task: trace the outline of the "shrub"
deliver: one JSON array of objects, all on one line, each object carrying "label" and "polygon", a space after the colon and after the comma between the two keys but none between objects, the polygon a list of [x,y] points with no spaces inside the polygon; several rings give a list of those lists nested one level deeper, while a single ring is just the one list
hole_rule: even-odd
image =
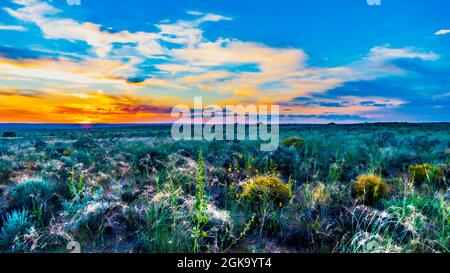
[{"label": "shrub", "polygon": [[68,149],[64,151],[63,154],[66,158],[67,157],[71,156],[74,151],[73,149]]},{"label": "shrub", "polygon": [[429,181],[429,177],[430,171],[433,167],[429,164],[417,164],[415,165],[411,165],[408,167],[408,171],[413,181],[417,184],[421,184],[426,181]]},{"label": "shrub", "polygon": [[305,144],[305,141],[302,139],[295,137],[288,137],[290,138],[286,138],[283,142],[284,145],[288,147],[294,147],[298,149],[302,148]]},{"label": "shrub", "polygon": [[357,181],[353,187],[353,194],[357,199],[365,204],[369,205],[373,205],[377,203],[384,196],[388,193],[388,189],[386,185],[380,177],[373,175],[363,175],[358,177]]},{"label": "shrub", "polygon": [[438,166],[433,166],[431,172],[432,181],[433,181],[436,186],[441,187],[446,187],[448,183],[448,179],[447,178],[449,174],[447,167],[445,165],[442,165]]},{"label": "shrub", "polygon": [[7,138],[12,138],[17,137],[17,134],[15,132],[11,131],[7,131],[3,133],[2,136],[2,137]]},{"label": "shrub", "polygon": [[89,153],[82,151],[73,151],[75,152],[71,153],[71,158],[75,160],[79,163],[83,163],[85,165],[90,165],[91,163],[91,158]]},{"label": "shrub", "polygon": [[70,168],[73,168],[75,164],[75,161],[70,157],[69,157],[64,156],[60,158],[60,161],[66,166]]},{"label": "shrub", "polygon": [[13,170],[13,162],[9,159],[5,157],[0,157],[0,182],[4,182],[4,181],[8,180]]},{"label": "shrub", "polygon": [[31,220],[29,214],[27,210],[23,210],[19,211],[15,211],[8,213],[4,219],[4,223],[0,233],[0,249],[12,252],[20,252],[26,250],[26,243],[24,237],[24,235],[28,233],[32,226]]},{"label": "shrub", "polygon": [[262,200],[267,201],[276,207],[283,207],[290,201],[292,197],[292,193],[289,185],[283,183],[279,178],[270,176],[266,176],[264,177],[259,177],[255,178],[248,182],[243,185],[243,191],[240,198],[254,205],[260,205]]},{"label": "shrub", "polygon": [[33,211],[42,206],[47,207],[47,206],[54,195],[54,190],[50,183],[46,181],[42,180],[38,180],[32,179],[19,184],[15,187],[11,193],[11,207],[14,209],[26,209],[30,211]]}]

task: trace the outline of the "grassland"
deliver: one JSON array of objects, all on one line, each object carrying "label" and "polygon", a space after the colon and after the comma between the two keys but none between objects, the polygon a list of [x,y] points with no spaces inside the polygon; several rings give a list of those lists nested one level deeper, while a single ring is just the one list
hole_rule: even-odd
[{"label": "grassland", "polygon": [[0,222],[0,252],[67,252],[66,245],[72,241],[78,242],[83,252],[333,252],[450,252],[450,124],[436,124],[286,125],[281,127],[281,144],[276,152],[262,152],[257,141],[172,141],[169,126],[80,129],[0,128]]}]

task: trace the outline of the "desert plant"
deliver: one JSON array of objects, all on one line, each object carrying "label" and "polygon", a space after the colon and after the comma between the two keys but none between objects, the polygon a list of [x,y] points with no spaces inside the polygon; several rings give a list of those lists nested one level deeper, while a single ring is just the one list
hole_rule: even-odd
[{"label": "desert plant", "polygon": [[365,204],[370,205],[375,205],[382,198],[388,193],[388,189],[381,177],[373,175],[362,175],[358,177],[356,182],[353,186],[353,193],[357,200]]},{"label": "desert plant", "polygon": [[193,218],[194,225],[195,225],[192,232],[192,236],[194,240],[193,252],[197,253],[199,249],[199,241],[201,237],[206,237],[207,235],[203,228],[208,222],[208,218],[205,213],[208,207],[208,199],[207,194],[205,188],[205,167],[203,159],[202,151],[200,151],[198,161],[198,170],[196,180],[196,190],[194,208],[194,212],[195,214]]},{"label": "desert plant", "polygon": [[0,233],[0,249],[10,252],[22,252],[27,249],[27,245],[25,240],[24,235],[27,234],[32,227],[32,221],[29,214],[27,210],[23,210],[17,211],[15,210],[5,215],[4,220],[3,218],[4,223]]},{"label": "desert plant", "polygon": [[8,180],[13,170],[13,162],[8,158],[4,156],[3,156],[1,157],[0,158],[0,182],[3,182]]},{"label": "desert plant", "polygon": [[7,131],[3,133],[2,136],[2,137],[7,138],[13,138],[17,136],[17,134],[15,132],[11,131]]},{"label": "desert plant", "polygon": [[79,163],[82,163],[87,166],[91,165],[92,161],[91,160],[91,156],[88,152],[82,151],[75,151],[71,153],[70,157]]},{"label": "desert plant", "polygon": [[424,182],[431,183],[431,185],[438,187],[445,187],[447,182],[447,171],[445,165],[439,166],[440,165],[420,164],[412,165],[408,166],[408,171],[411,178],[415,183],[416,185],[420,185],[424,183]]},{"label": "desert plant", "polygon": [[241,199],[253,205],[259,205],[265,199],[275,207],[282,208],[289,202],[292,197],[292,193],[290,187],[286,184],[282,182],[279,178],[272,176],[265,176],[261,177],[257,177],[252,179],[243,185],[243,191],[241,195]]},{"label": "desert plant", "polygon": [[438,187],[439,188],[444,188],[444,189],[448,186],[448,182],[449,182],[447,178],[450,174],[449,171],[445,165],[439,165],[437,166],[432,166],[431,175],[432,173],[432,179],[434,186]]},{"label": "desert plant", "polygon": [[15,209],[26,209],[32,211],[38,206],[42,204],[46,205],[54,195],[54,190],[51,184],[44,180],[35,179],[31,179],[21,183],[16,186],[11,193],[11,206]]},{"label": "desert plant", "polygon": [[279,226],[281,215],[280,211],[292,200],[292,182],[285,184],[278,177],[272,176],[264,176],[262,177],[257,177],[252,179],[243,185],[243,191],[240,196],[240,198],[247,207],[256,212],[255,217],[256,224],[259,230],[259,236],[263,236],[263,232],[268,232],[275,233]]},{"label": "desert plant", "polygon": [[253,214],[249,220],[245,223],[245,225],[242,230],[237,237],[236,235],[230,245],[223,251],[226,252],[230,249],[246,236],[246,235],[251,229],[255,221],[255,214]]},{"label": "desert plant", "polygon": [[73,149],[68,149],[64,151],[63,154],[63,155],[67,157],[71,156],[74,151]]},{"label": "desert plant", "polygon": [[72,196],[72,198],[76,199],[77,200],[82,199],[83,195],[84,187],[85,189],[84,182],[84,177],[83,173],[80,173],[78,180],[79,181],[76,181],[75,176],[75,172],[76,171],[72,170],[72,174],[69,181],[69,189]]},{"label": "desert plant", "polygon": [[290,138],[286,138],[283,142],[283,146],[284,145],[288,147],[293,147],[298,149],[302,148],[305,144],[305,141],[302,139],[295,137],[288,137]]},{"label": "desert plant", "polygon": [[415,164],[417,165],[412,165],[408,166],[408,171],[410,175],[412,180],[418,185],[422,184],[422,183],[430,180],[430,172],[432,168],[433,167],[429,164]]}]

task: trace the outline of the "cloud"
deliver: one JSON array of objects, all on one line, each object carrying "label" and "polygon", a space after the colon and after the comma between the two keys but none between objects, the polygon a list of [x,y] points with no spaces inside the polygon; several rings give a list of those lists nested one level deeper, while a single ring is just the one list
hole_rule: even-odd
[{"label": "cloud", "polygon": [[157,42],[158,35],[153,33],[145,33],[143,32],[131,33],[127,31],[114,32],[106,30],[100,25],[88,22],[81,23],[71,19],[55,17],[62,12],[47,3],[36,0],[14,0],[13,2],[24,7],[15,10],[10,8],[4,8],[5,11],[17,19],[30,23],[36,24],[41,30],[47,39],[64,39],[74,41],[83,41],[94,48],[94,52],[101,57],[105,57],[113,48],[113,43],[136,43],[141,50],[146,54],[162,54],[163,50]]},{"label": "cloud", "polygon": [[324,123],[332,121],[349,122],[357,122],[366,121],[369,119],[367,118],[362,116],[356,115],[334,114],[312,115],[295,115],[283,114],[285,115],[280,115],[280,119],[281,123],[297,122],[301,122],[306,123],[304,122]]},{"label": "cloud", "polygon": [[23,6],[19,9],[3,8],[6,12],[17,19],[30,23],[36,24],[41,30],[47,39],[64,39],[74,41],[84,41],[93,48],[95,53],[100,57],[106,57],[113,49],[113,44],[125,44],[136,43],[135,48],[138,52],[147,57],[151,55],[165,54],[166,51],[159,42],[161,40],[177,43],[193,43],[201,39],[202,32],[197,27],[205,22],[216,22],[233,19],[220,15],[207,13],[189,12],[189,14],[200,17],[192,21],[179,21],[174,24],[160,24],[156,25],[161,31],[155,33],[147,32],[138,32],[132,33],[128,31],[113,31],[98,24],[87,22],[80,22],[70,19],[57,17],[62,11],[52,6],[46,2],[35,0],[13,0],[13,3]]},{"label": "cloud", "polygon": [[11,31],[19,31],[23,32],[28,30],[24,27],[19,25],[0,25],[0,30]]},{"label": "cloud", "polygon": [[297,49],[278,49],[269,47],[262,44],[226,39],[220,39],[215,42],[204,42],[199,44],[193,48],[185,48],[173,50],[174,58],[178,61],[186,62],[193,66],[208,67],[223,66],[241,64],[258,64],[261,69],[265,72],[280,73],[294,71],[301,68],[303,63],[307,58],[306,54],[301,50]]},{"label": "cloud", "polygon": [[[101,84],[124,85],[127,83],[119,76],[124,73],[132,74],[135,68],[130,68],[129,65],[117,61],[105,60],[96,60],[92,59],[80,62],[75,62],[68,59],[19,59],[17,60],[0,57],[0,75],[14,76],[22,78],[26,78],[67,82],[87,84]],[[124,71],[132,69],[128,73]]]},{"label": "cloud", "polygon": [[201,12],[190,10],[191,11],[187,11],[187,14],[195,16],[200,16],[204,14]]},{"label": "cloud", "polygon": [[450,100],[450,92],[445,93],[436,95],[433,96],[434,101],[435,100]]},{"label": "cloud", "polygon": [[450,29],[443,29],[438,31],[434,34],[437,35],[445,35],[450,33]]},{"label": "cloud", "polygon": [[13,88],[6,88],[0,87],[0,96],[15,96],[19,95],[19,96],[36,98],[38,97],[42,97],[43,93],[44,92],[36,90],[28,89],[22,89],[18,90]]}]

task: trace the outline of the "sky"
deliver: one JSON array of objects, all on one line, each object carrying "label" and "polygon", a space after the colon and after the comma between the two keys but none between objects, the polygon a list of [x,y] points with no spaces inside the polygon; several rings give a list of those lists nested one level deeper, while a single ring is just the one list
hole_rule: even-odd
[{"label": "sky", "polygon": [[281,122],[306,123],[411,122],[450,122],[450,2],[439,0],[381,0],[381,5],[369,5],[366,0],[328,1],[284,0],[94,0],[81,0],[78,6],[75,0],[0,0],[0,123],[153,123],[174,121],[170,113],[177,104],[193,107],[195,97],[202,97],[204,105],[280,105]]}]

